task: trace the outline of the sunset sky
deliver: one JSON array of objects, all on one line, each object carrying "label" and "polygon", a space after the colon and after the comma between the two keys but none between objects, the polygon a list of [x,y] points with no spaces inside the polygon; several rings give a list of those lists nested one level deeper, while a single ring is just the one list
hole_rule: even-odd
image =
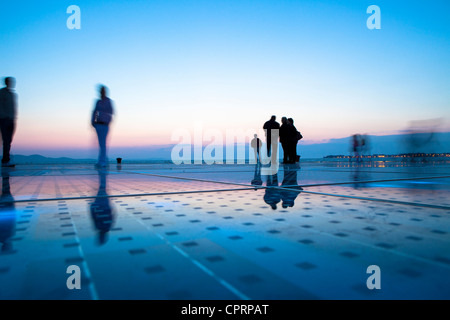
[{"label": "sunset sky", "polygon": [[[170,138],[176,128],[192,130],[195,122],[222,131],[232,128],[260,128],[271,115],[292,117],[308,143],[345,137],[357,132],[380,135],[397,133],[414,120],[441,119],[442,126],[438,130],[450,131],[450,46],[449,1],[360,1],[241,0],[63,1],[15,1],[0,2],[0,77],[12,76],[16,77],[19,100],[18,125],[11,152],[26,154],[28,150],[70,150],[95,146],[95,135],[89,124],[90,115],[97,95],[97,85],[101,83],[109,87],[116,113],[109,141],[111,146],[142,146],[174,143]],[[381,30],[369,30],[366,26],[367,6],[377,4],[381,10]],[[68,30],[66,8],[77,4],[81,10],[81,30]]]}]

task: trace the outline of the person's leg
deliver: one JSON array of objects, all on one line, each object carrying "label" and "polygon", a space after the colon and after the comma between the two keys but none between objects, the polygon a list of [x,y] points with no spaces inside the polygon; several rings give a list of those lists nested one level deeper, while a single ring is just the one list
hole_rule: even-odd
[{"label": "person's leg", "polygon": [[6,135],[6,129],[5,120],[7,119],[0,119],[0,130],[2,138],[3,144],[3,154],[2,163],[7,163],[5,162],[7,154],[6,149],[5,143],[6,141],[5,137]]},{"label": "person's leg", "polygon": [[297,150],[298,141],[296,141],[293,146],[294,149],[293,150],[294,162],[297,162],[298,155]]},{"label": "person's leg", "polygon": [[269,133],[267,136],[267,153],[268,157],[270,157],[271,145],[271,136]]},{"label": "person's leg", "polygon": [[296,161],[296,147],[297,143],[296,142],[292,142],[291,144],[290,142],[290,156],[289,158],[290,162],[295,163]]},{"label": "person's leg", "polygon": [[286,144],[287,158],[287,163],[291,163],[292,161],[292,144],[291,142],[287,142]]},{"label": "person's leg", "polygon": [[287,163],[288,159],[288,144],[285,142],[282,143],[283,155],[283,163]]},{"label": "person's leg", "polygon": [[99,144],[99,153],[98,164],[102,165],[106,165],[107,161],[106,152],[106,139],[108,132],[108,126],[106,125],[97,124],[95,127],[97,133]]},{"label": "person's leg", "polygon": [[0,126],[3,143],[3,156],[2,163],[6,163],[10,162],[10,152],[13,134],[14,132],[14,120],[12,119],[0,119]]},{"label": "person's leg", "polygon": [[109,126],[107,125],[103,125],[102,132],[102,137],[101,154],[101,158],[102,164],[107,164],[107,152],[106,141],[109,129]]}]

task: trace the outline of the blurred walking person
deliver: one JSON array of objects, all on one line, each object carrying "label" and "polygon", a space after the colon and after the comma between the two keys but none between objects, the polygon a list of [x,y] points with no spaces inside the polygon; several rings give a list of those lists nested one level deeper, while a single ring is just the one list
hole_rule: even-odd
[{"label": "blurred walking person", "polygon": [[359,134],[354,134],[352,137],[351,144],[353,156],[356,160],[356,162],[362,161],[361,160],[360,156],[361,146],[361,138]]},{"label": "blurred walking person", "polygon": [[13,90],[15,87],[15,79],[12,77],[7,77],[4,79],[5,87],[0,90],[0,129],[3,142],[3,150],[2,167],[14,167],[15,165],[11,163],[10,154],[11,145],[15,129],[15,125],[17,112],[17,94]]},{"label": "blurred walking person", "polygon": [[97,134],[99,145],[99,154],[98,161],[95,166],[98,168],[107,167],[107,154],[106,141],[109,130],[109,125],[112,120],[113,110],[112,102],[107,95],[107,88],[104,86],[100,86],[99,95],[100,93],[100,99],[96,103],[95,107],[92,114],[91,121],[92,126],[95,128]]}]

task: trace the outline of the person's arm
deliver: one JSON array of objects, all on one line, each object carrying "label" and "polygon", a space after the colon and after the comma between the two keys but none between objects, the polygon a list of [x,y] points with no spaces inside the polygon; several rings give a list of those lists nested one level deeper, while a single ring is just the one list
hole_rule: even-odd
[{"label": "person's arm", "polygon": [[109,109],[110,117],[108,125],[111,121],[112,121],[114,113],[114,108],[113,103],[111,99],[109,99]]},{"label": "person's arm", "polygon": [[14,94],[13,109],[13,119],[17,119],[18,107],[18,96],[15,92]]},{"label": "person's arm", "polygon": [[95,122],[95,118],[98,107],[98,100],[95,105],[94,109],[92,113],[91,120],[91,125],[94,126]]},{"label": "person's arm", "polygon": [[3,112],[4,104],[5,106],[4,90],[2,89],[0,89],[0,112]]}]

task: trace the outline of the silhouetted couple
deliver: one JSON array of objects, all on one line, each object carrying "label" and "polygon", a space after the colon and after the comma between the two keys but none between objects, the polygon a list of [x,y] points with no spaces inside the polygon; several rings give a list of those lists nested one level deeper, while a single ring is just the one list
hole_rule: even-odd
[{"label": "silhouetted couple", "polygon": [[108,162],[107,158],[106,141],[109,130],[109,125],[112,120],[112,116],[114,112],[111,100],[107,96],[107,88],[104,86],[100,86],[99,89],[100,99],[96,103],[95,107],[92,114],[91,121],[92,126],[95,128],[97,134],[99,145],[99,152],[98,161],[95,166],[98,168],[103,168],[107,167]]},{"label": "silhouetted couple", "polygon": [[299,161],[299,157],[297,157],[297,153],[296,151],[298,142],[302,137],[300,133],[294,125],[294,122],[292,118],[287,119],[286,117],[282,117],[282,124],[280,128],[280,142],[282,145],[284,157],[283,158],[283,163],[287,164],[290,163],[294,163]]},{"label": "silhouetted couple", "polygon": [[[276,116],[272,116],[271,119],[264,124],[263,129],[265,129],[267,142],[267,151],[269,156],[270,154],[272,145],[274,148],[277,144],[276,138],[273,134],[279,130],[279,137],[283,150],[283,163],[294,163],[300,161],[296,151],[298,142],[302,137],[302,136],[295,126],[292,118],[287,119],[286,117],[282,117],[282,123],[281,127],[276,120]],[[271,150],[276,153],[277,150]]]}]

